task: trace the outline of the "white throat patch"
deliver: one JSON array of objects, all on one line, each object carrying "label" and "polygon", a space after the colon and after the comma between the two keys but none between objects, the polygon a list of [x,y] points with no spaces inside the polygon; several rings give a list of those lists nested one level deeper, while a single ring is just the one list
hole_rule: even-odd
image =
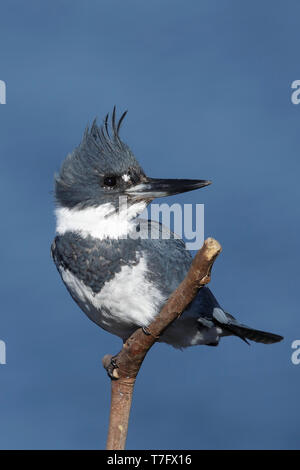
[{"label": "white throat patch", "polygon": [[142,202],[136,204],[116,210],[113,205],[109,203],[96,207],[85,208],[81,210],[77,209],[71,209],[59,207],[55,210],[56,220],[56,232],[61,235],[68,231],[77,232],[84,237],[91,236],[98,239],[111,238],[117,239],[126,236],[133,226],[133,220],[146,208],[146,203]]}]

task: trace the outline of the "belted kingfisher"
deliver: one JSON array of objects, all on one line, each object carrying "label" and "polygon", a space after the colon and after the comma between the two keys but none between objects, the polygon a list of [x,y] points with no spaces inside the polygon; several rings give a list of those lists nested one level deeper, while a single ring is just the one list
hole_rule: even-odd
[{"label": "belted kingfisher", "polygon": [[[114,107],[110,123],[108,114],[102,126],[98,127],[96,121],[85,131],[81,144],[64,160],[59,173],[55,177],[56,221],[56,235],[51,248],[52,256],[63,281],[74,300],[90,319],[105,330],[120,337],[124,341],[139,327],[146,328],[160,311],[170,295],[185,277],[192,261],[192,256],[186,249],[183,241],[175,236],[169,229],[155,221],[139,218],[140,214],[153,199],[185,192],[209,185],[210,181],[202,180],[148,178],[129,148],[120,138],[119,130],[127,111],[116,122],[116,112]],[[203,345],[217,346],[222,336],[236,335],[245,341],[249,340],[269,344],[283,340],[282,336],[250,328],[240,323],[231,315],[222,309],[209,288],[203,287],[183,314],[164,331],[159,340],[180,349],[194,345]],[[125,209],[119,201],[121,196],[127,200]]]}]

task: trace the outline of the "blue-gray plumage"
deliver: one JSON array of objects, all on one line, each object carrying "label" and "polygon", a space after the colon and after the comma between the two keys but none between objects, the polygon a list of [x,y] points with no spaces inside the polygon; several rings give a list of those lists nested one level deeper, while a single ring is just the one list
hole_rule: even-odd
[{"label": "blue-gray plumage", "polygon": [[[192,258],[183,241],[159,223],[137,217],[153,199],[199,188],[211,183],[205,180],[161,180],[147,177],[127,145],[120,140],[119,129],[126,112],[116,124],[114,108],[110,131],[107,116],[103,125],[99,128],[94,121],[90,131],[86,130],[82,142],[72,154],[68,155],[55,179],[57,234],[52,246],[52,256],[59,272],[72,297],[89,318],[106,330],[126,340],[137,327],[147,326],[159,312],[170,295],[184,278],[190,266]],[[160,340],[179,348],[200,344],[217,345],[222,336],[235,335],[246,341],[251,340],[268,344],[280,341],[282,336],[253,329],[241,324],[222,309],[209,289],[205,287],[201,289],[194,300],[182,315],[165,330]],[[126,208],[121,202],[126,196]]]}]

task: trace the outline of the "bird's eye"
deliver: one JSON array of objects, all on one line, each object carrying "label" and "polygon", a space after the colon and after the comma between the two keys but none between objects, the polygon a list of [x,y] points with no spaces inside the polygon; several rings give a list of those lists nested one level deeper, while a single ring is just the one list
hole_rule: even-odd
[{"label": "bird's eye", "polygon": [[110,187],[111,187],[115,186],[117,181],[116,176],[112,176],[114,175],[110,176],[104,177],[104,180],[103,181],[105,186]]}]

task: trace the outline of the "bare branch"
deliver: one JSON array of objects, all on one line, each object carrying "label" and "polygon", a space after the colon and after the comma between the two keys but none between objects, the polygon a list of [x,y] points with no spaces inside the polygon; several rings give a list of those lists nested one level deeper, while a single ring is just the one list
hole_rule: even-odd
[{"label": "bare branch", "polygon": [[106,450],[123,450],[125,446],[130,411],[135,380],[146,354],[162,333],[173,321],[177,319],[192,301],[201,287],[210,282],[211,271],[214,261],[221,251],[221,246],[217,241],[212,238],[208,238],[196,255],[186,276],[182,282],[169,298],[167,302],[160,312],[146,329],[139,328],[132,334],[124,344],[122,349],[115,358],[107,354],[103,359],[103,365],[112,379],[111,384],[111,402],[110,419],[107,445]]}]

